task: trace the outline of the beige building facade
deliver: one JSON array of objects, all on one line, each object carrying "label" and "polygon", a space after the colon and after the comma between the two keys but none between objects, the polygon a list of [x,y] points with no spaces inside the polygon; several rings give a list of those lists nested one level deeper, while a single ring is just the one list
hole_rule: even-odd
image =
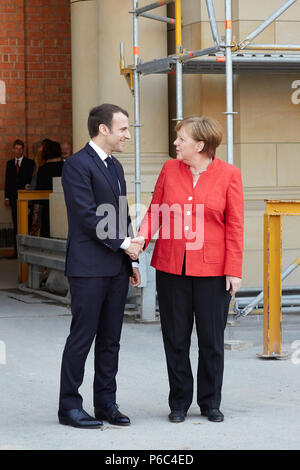
[{"label": "beige building facade", "polygon": [[[243,179],[245,199],[245,245],[243,275],[243,287],[257,287],[263,285],[263,219],[265,199],[284,200],[300,200],[300,108],[297,89],[300,77],[298,73],[260,73],[246,73],[234,76],[234,111],[238,113],[234,119],[234,139],[235,163],[241,170]],[[220,120],[226,130],[225,116],[221,113],[225,112],[225,76],[219,75],[184,76],[184,114],[198,113],[210,115]],[[183,41],[185,49],[194,50],[212,46],[213,42],[205,2],[197,0],[183,1]],[[243,39],[285,2],[281,0],[251,1],[233,0],[233,41],[237,43]],[[298,1],[252,42],[262,44],[300,44],[300,2]],[[300,217],[283,217],[283,253],[282,266],[283,270],[300,255]],[[214,4],[220,37],[225,35],[225,1],[215,0]],[[296,271],[285,280],[283,285],[300,285],[300,272]],[[226,161],[226,135],[217,155]],[[194,91],[194,96],[190,96],[190,90]]]},{"label": "beige building facade", "polygon": [[[300,86],[300,73],[254,73],[250,72],[234,76],[234,109],[236,113],[234,120],[234,162],[242,171],[245,197],[245,246],[243,287],[258,287],[263,285],[263,219],[265,199],[275,199],[300,200],[300,105],[295,97]],[[134,119],[133,97],[124,78],[120,74],[119,50],[120,42],[125,42],[125,58],[127,65],[132,64],[132,16],[129,12],[132,8],[132,0],[71,0],[72,39],[73,109],[73,131],[75,152],[89,140],[86,124],[89,108],[102,102],[114,102],[129,110],[131,125]],[[164,162],[169,158],[173,123],[172,119],[176,118],[174,79],[165,75],[151,75],[141,77],[141,148],[142,200],[147,206],[157,177]],[[183,84],[183,97],[184,115],[201,114],[212,116],[221,122],[225,131],[222,144],[217,153],[218,158],[226,160],[225,75],[184,75]],[[182,0],[183,45],[186,50],[197,50],[213,45],[205,0]],[[140,55],[143,62],[175,53],[174,28],[141,17],[140,22]],[[236,42],[242,39],[282,4],[283,0],[248,1],[244,0],[233,0],[233,35]],[[300,0],[263,32],[254,42],[263,43],[300,44]],[[286,217],[283,223],[283,256],[282,265],[284,269],[300,255],[300,217]],[[62,191],[57,183],[51,197],[52,223],[52,235],[65,238],[66,234],[66,222]],[[124,166],[128,184],[130,204],[134,202],[134,130],[132,126],[132,140],[119,158]],[[216,15],[220,37],[224,36],[225,0],[214,0]],[[295,271],[283,285],[300,285],[300,272]],[[156,9],[157,14],[166,15],[172,13],[172,6]],[[152,3],[148,0],[141,0],[139,6]]]}]

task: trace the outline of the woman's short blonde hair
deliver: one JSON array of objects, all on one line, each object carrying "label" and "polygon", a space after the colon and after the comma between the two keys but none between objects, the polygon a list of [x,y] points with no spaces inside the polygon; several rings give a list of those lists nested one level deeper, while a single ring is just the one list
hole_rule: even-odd
[{"label": "woman's short blonde hair", "polygon": [[214,156],[217,148],[220,144],[222,140],[223,134],[222,128],[219,122],[212,118],[205,116],[188,116],[181,121],[176,124],[175,131],[177,132],[184,126],[188,127],[190,131],[191,137],[196,141],[203,141],[205,145],[202,151],[209,154],[209,155]]}]

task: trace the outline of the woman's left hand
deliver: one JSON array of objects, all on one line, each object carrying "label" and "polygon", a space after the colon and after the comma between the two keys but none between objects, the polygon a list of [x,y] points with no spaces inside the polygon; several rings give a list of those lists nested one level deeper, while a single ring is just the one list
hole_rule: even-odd
[{"label": "woman's left hand", "polygon": [[237,277],[231,276],[226,276],[226,291],[229,291],[230,289],[230,294],[233,296],[239,290],[241,286],[242,279]]}]

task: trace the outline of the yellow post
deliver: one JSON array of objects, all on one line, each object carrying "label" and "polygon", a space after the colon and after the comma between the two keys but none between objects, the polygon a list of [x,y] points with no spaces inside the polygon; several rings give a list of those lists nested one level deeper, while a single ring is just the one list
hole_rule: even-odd
[{"label": "yellow post", "polygon": [[[18,234],[25,235],[28,233],[28,200],[22,200],[18,199],[17,215],[18,217]],[[28,268],[27,264],[23,263],[20,263],[19,270],[19,282],[23,283],[27,281],[28,277]]]},{"label": "yellow post", "polygon": [[[25,235],[28,233],[28,200],[34,200],[49,199],[49,195],[53,192],[48,190],[38,191],[18,190],[18,204],[17,208],[18,224],[18,234]],[[20,263],[19,270],[19,282],[22,283],[26,282],[28,278],[28,267],[26,263]]]},{"label": "yellow post", "polygon": [[300,215],[300,201],[278,201],[266,201],[266,212],[264,216],[264,349],[263,354],[259,355],[262,358],[274,358],[287,357],[282,352],[281,338],[282,334],[281,328],[282,318],[281,302],[282,290],[282,216],[291,216]]},{"label": "yellow post", "polygon": [[264,223],[265,227],[264,234],[264,319],[264,350],[263,357],[270,357],[281,356],[282,352],[281,341],[281,324],[282,320],[281,307],[281,297],[282,293],[281,274],[282,246],[282,219],[281,215],[271,215],[265,214]]},{"label": "yellow post", "polygon": [[183,50],[182,45],[182,15],[181,0],[175,0],[175,27],[176,47],[176,54],[178,55],[182,54]]}]

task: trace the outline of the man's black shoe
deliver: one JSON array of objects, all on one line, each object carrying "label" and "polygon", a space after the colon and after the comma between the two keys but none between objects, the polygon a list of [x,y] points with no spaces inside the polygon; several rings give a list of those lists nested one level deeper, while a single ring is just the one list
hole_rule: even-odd
[{"label": "man's black shoe", "polygon": [[216,408],[212,408],[214,409],[201,410],[201,415],[207,417],[209,421],[216,422],[220,422],[224,421],[224,416],[222,412],[218,409]]},{"label": "man's black shoe", "polygon": [[121,426],[129,426],[130,424],[130,419],[119,411],[118,406],[116,403],[110,403],[101,407],[95,407],[95,415],[96,419],[109,421],[108,422],[111,424]]},{"label": "man's black shoe", "polygon": [[183,410],[172,410],[168,417],[169,417],[170,422],[175,423],[179,423],[184,421],[186,416],[186,412]]},{"label": "man's black shoe", "polygon": [[72,426],[78,428],[97,429],[103,426],[103,422],[94,418],[89,415],[82,409],[73,409],[71,410],[59,411],[58,413],[59,423],[62,424]]}]

